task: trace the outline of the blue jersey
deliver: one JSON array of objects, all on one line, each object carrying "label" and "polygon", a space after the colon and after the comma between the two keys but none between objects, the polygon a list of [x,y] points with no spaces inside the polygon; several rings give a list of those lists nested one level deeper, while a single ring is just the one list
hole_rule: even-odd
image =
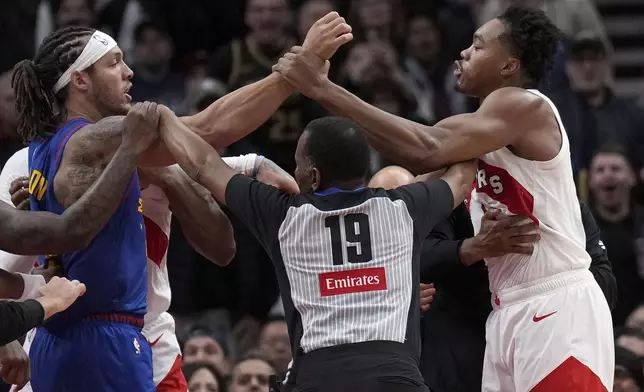
[{"label": "blue jersey", "polygon": [[[134,316],[143,316],[146,311],[147,281],[147,266],[146,243],[141,196],[138,175],[134,172],[121,204],[109,221],[87,248],[75,252],[55,256],[57,262],[61,264],[69,280],[75,279],[85,284],[88,290],[67,310],[54,316],[45,323],[45,327],[52,328],[68,325],[90,315],[105,314],[120,314]],[[84,119],[74,119],[59,127],[55,135],[47,139],[34,141],[29,146],[30,196],[31,209],[62,214],[65,209],[57,200],[54,191],[54,180],[60,164],[66,143],[74,133],[91,123]],[[52,255],[40,258],[41,263]]]}]

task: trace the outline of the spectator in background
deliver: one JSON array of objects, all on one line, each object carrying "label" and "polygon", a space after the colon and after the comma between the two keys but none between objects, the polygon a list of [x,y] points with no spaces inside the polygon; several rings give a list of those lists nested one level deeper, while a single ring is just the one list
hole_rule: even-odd
[{"label": "spectator in background", "polygon": [[44,38],[52,32],[58,29],[71,26],[95,27],[96,23],[95,0],[42,0],[38,7],[35,25],[35,48],[37,49]]},{"label": "spectator in background", "polygon": [[308,31],[315,21],[321,18],[328,13],[334,10],[334,6],[331,0],[306,0],[299,6],[297,17],[297,26],[298,38],[302,43]]},{"label": "spectator in background", "polygon": [[272,363],[257,352],[251,352],[237,361],[232,371],[229,392],[269,392],[269,377],[276,374],[276,370]]},{"label": "spectator in background", "polygon": [[166,29],[155,22],[148,21],[142,23],[136,28],[134,36],[135,43],[134,52],[134,75],[132,79],[132,87],[130,91],[133,101],[137,102],[146,101],[152,101],[167,106],[178,114],[185,114],[186,110],[182,107],[185,96],[185,82],[182,76],[171,71],[171,61],[173,54],[173,47],[171,39]]},{"label": "spectator in background", "polygon": [[[216,53],[211,64],[211,76],[227,84],[228,89],[232,91],[254,82],[270,74],[273,66],[282,54],[293,46],[296,42],[289,30],[292,24],[292,15],[288,0],[246,0],[245,22],[249,32],[244,38],[234,40]],[[304,127],[311,120],[322,116],[326,113],[318,104],[299,94],[293,94],[286,101],[262,127],[243,140],[251,145],[242,153],[257,152],[274,158],[274,162],[288,172],[292,174],[295,168],[294,153],[297,141]]]},{"label": "spectator in background", "polygon": [[183,346],[183,364],[204,363],[214,366],[222,375],[228,375],[230,372],[230,350],[226,336],[216,331],[204,326],[196,326],[191,331]]},{"label": "spectator in background", "polygon": [[288,333],[287,324],[284,317],[277,316],[268,319],[261,329],[259,337],[259,349],[266,357],[270,361],[275,365],[277,372],[282,374],[286,373],[289,363],[292,359],[292,355],[289,337]]},{"label": "spectator in background", "polygon": [[455,91],[456,80],[453,75],[453,58],[443,57],[444,40],[442,34],[434,20],[429,15],[415,12],[407,24],[406,45],[406,54],[404,60],[404,66],[409,78],[413,81],[412,86],[415,97],[418,102],[416,115],[429,124],[433,124],[449,116],[465,112],[467,108],[467,97]]},{"label": "spectator in background", "polygon": [[602,239],[609,253],[618,288],[618,298],[617,305],[613,312],[613,321],[615,325],[622,325],[628,316],[644,299],[644,278],[639,273],[635,249],[635,240],[637,233],[641,233],[644,222],[644,210],[641,206],[634,204],[631,195],[636,180],[634,172],[623,149],[615,145],[605,145],[594,157],[590,166],[589,182],[591,199],[590,207],[602,232]]},{"label": "spectator in background", "polygon": [[95,0],[60,0],[58,1],[51,1],[53,14],[55,15],[55,30],[70,26],[79,26],[90,27],[94,26],[96,21],[95,8]]},{"label": "spectator in background", "polygon": [[486,0],[477,15],[479,24],[480,25],[502,14],[508,6],[516,4],[538,8],[544,11],[557,27],[568,37],[572,37],[583,31],[593,31],[597,32],[602,42],[610,48],[610,42],[599,13],[595,5],[593,0]]},{"label": "spectator in background", "polygon": [[350,91],[360,96],[371,93],[372,88],[375,84],[386,80],[397,85],[397,89],[404,95],[406,100],[413,102],[414,108],[416,104],[413,87],[404,70],[399,61],[397,54],[392,46],[384,42],[376,41],[377,42],[358,43],[353,46],[348,53],[347,58],[340,71],[339,82],[341,84]]},{"label": "spectator in background", "polygon": [[644,331],[644,305],[641,304],[629,315],[625,325],[628,327],[638,329]]},{"label": "spectator in background", "polygon": [[224,379],[220,372],[213,366],[207,363],[193,363],[184,365],[182,369],[188,384],[188,390],[191,392],[227,392],[226,384]]},{"label": "spectator in background", "polygon": [[20,138],[16,131],[17,123],[17,115],[13,90],[11,86],[11,70],[0,74],[0,170],[4,166],[5,162],[16,152],[24,147]]},{"label": "spectator in background", "polygon": [[369,41],[367,42],[380,41],[395,46],[397,42],[400,31],[396,25],[397,20],[396,16],[401,10],[392,6],[394,0],[355,0],[351,2],[348,16],[348,20],[353,28],[354,37],[359,41]]},{"label": "spectator in background", "polygon": [[644,331],[636,329],[625,327],[619,329],[615,331],[616,338],[616,342],[617,346],[627,349],[641,358],[644,358]]},{"label": "spectator in background", "polygon": [[615,352],[615,362],[616,360],[613,392],[639,392],[644,390],[644,361],[635,354],[624,348],[616,345]]},{"label": "spectator in background", "polygon": [[96,9],[98,16],[98,21],[102,31],[115,38],[124,54],[126,59],[133,56],[134,40],[134,31],[139,24],[149,16],[145,11],[143,4],[138,0],[97,0]]},{"label": "spectator in background", "polygon": [[[587,189],[585,169],[589,167],[591,155],[601,146],[608,142],[615,142],[633,150],[626,153],[630,157],[636,157],[635,153],[644,147],[644,134],[641,130],[644,126],[644,116],[641,110],[633,103],[615,96],[606,81],[611,69],[607,48],[601,39],[593,33],[583,32],[574,37],[571,43],[569,57],[566,63],[566,73],[570,83],[570,89],[560,89],[549,94],[558,108],[570,140],[573,169],[581,174],[578,178],[578,191],[583,200],[587,198]],[[637,169],[643,165],[639,162],[632,162]]]}]

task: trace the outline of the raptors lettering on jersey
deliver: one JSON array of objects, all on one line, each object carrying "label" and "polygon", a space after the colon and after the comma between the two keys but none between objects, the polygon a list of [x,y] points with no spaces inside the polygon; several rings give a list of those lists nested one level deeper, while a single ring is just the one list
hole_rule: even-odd
[{"label": "raptors lettering on jersey", "polygon": [[549,99],[536,90],[528,90],[544,99],[551,107],[557,120],[562,136],[562,145],[556,157],[548,161],[532,161],[515,156],[507,147],[484,155],[479,160],[477,176],[468,205],[476,234],[480,231],[481,219],[487,208],[496,208],[509,215],[525,215],[538,224],[541,238],[531,255],[510,254],[500,257],[486,259],[488,267],[491,292],[497,293],[515,286],[526,284],[567,271],[589,269],[590,257],[585,250],[585,235],[573,177],[568,138],[556,108]]}]

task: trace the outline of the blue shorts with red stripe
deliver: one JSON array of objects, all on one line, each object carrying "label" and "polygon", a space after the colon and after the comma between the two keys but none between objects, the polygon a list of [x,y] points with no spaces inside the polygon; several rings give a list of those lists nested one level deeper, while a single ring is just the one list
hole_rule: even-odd
[{"label": "blue shorts with red stripe", "polygon": [[35,336],[29,352],[31,367],[31,385],[34,392],[83,392],[87,391],[114,392],[155,392],[153,377],[151,349],[146,339],[141,333],[140,327],[124,323],[105,320],[84,320],[61,331],[50,331],[45,328],[39,328]]}]

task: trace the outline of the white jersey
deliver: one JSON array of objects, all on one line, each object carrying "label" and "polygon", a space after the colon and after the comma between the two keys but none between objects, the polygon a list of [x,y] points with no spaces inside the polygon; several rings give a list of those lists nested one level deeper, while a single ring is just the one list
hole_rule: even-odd
[{"label": "white jersey", "polygon": [[543,98],[549,105],[554,113],[562,135],[562,145],[558,154],[550,161],[531,161],[516,156],[507,147],[484,155],[479,160],[477,177],[469,205],[475,233],[480,231],[481,220],[486,208],[497,208],[510,215],[526,215],[538,224],[541,240],[536,244],[532,255],[511,254],[500,257],[486,259],[489,275],[490,291],[495,294],[511,288],[523,287],[538,283],[560,273],[589,268],[591,259],[585,249],[585,235],[572,170],[569,141],[557,109],[549,99],[537,90],[527,90],[532,93]]},{"label": "white jersey", "polygon": [[[28,149],[27,147],[20,150],[7,160],[0,174],[0,200],[12,206],[11,196],[9,192],[10,186],[13,181],[22,176],[29,177],[28,160]],[[16,255],[0,250],[0,268],[11,272],[28,273],[32,270],[38,257],[30,256]]]}]

